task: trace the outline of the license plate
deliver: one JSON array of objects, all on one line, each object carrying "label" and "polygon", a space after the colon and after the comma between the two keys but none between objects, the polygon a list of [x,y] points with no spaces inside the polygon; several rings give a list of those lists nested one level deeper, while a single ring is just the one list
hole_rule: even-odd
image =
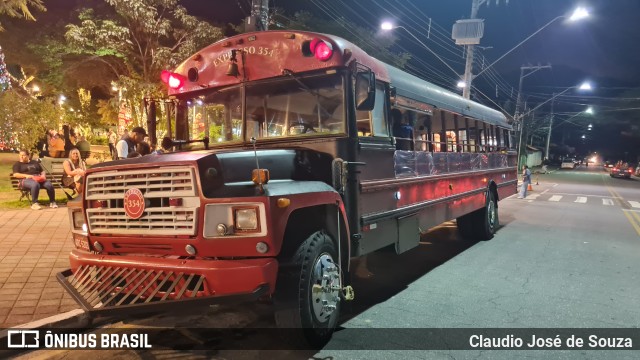
[{"label": "license plate", "polygon": [[74,243],[76,248],[87,251],[90,251],[90,248],[88,240],[86,237],[78,234],[73,234]]}]

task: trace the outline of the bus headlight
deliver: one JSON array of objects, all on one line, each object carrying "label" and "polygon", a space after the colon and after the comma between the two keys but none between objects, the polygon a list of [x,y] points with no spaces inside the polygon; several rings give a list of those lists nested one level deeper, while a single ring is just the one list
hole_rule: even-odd
[{"label": "bus headlight", "polygon": [[86,232],[87,230],[87,226],[85,223],[84,217],[82,212],[80,211],[73,211],[72,216],[73,226],[74,230],[80,230]]},{"label": "bus headlight", "polygon": [[258,213],[258,207],[251,207],[249,208],[234,208],[233,215],[234,213],[234,228],[236,231],[255,232],[260,232],[260,227]]}]

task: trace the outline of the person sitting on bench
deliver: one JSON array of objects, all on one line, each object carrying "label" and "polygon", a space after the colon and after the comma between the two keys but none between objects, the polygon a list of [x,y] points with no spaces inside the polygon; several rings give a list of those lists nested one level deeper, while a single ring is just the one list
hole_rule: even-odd
[{"label": "person sitting on bench", "polygon": [[19,153],[19,161],[13,165],[13,177],[20,179],[19,189],[27,189],[31,191],[32,202],[31,209],[40,211],[41,207],[38,203],[38,198],[41,187],[46,189],[49,199],[51,208],[56,208],[58,207],[55,201],[55,191],[52,183],[48,180],[46,178],[45,172],[41,165],[35,160],[30,160],[29,153],[25,150],[21,150]]},{"label": "person sitting on bench", "polygon": [[62,182],[63,186],[71,189],[78,193],[82,193],[83,187],[83,180],[86,170],[86,165],[81,156],[80,150],[74,148],[69,151],[69,159],[65,160],[63,164],[64,173],[62,177]]}]

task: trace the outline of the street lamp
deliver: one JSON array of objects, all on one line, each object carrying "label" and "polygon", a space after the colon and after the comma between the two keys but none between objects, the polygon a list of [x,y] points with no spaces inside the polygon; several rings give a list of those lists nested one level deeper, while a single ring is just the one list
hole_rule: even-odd
[{"label": "street lamp", "polygon": [[439,60],[458,77],[460,76],[455,69],[452,68],[449,64],[430,48],[417,37],[413,33],[403,26],[395,25],[389,21],[385,21],[380,26],[383,31],[388,31],[400,28],[404,30],[420,44]]},{"label": "street lamp", "polygon": [[573,22],[581,20],[585,18],[589,17],[589,13],[586,9],[582,7],[577,7],[571,15],[562,15],[558,16],[547,23],[530,35],[500,57],[477,74],[472,77],[478,76],[491,67],[531,38],[553,23],[560,19],[566,18],[569,22]]},{"label": "street lamp", "polygon": [[[547,137],[546,144],[545,153],[548,159],[548,157],[550,144],[550,140],[553,126],[553,116],[551,116],[550,121]],[[580,115],[584,113],[592,115],[594,113],[593,108],[590,106],[585,110],[577,113],[563,121],[563,123],[568,121],[575,117]],[[584,90],[582,86],[577,89]],[[589,125],[589,129],[587,130],[591,130],[591,125]],[[590,86],[587,90],[591,90]]]},{"label": "street lamp", "polygon": [[[560,93],[555,94],[550,98],[531,109],[527,112],[520,115],[516,114],[514,117],[514,123],[520,124],[519,128],[520,134],[519,133],[518,150],[518,170],[521,166],[521,162],[522,136],[524,128],[524,118],[531,113],[535,112],[538,109],[544,105],[567,92],[572,89],[587,90],[592,90],[592,85],[588,82],[583,82],[581,85],[568,87]],[[549,127],[549,131],[547,139],[546,152],[546,156],[548,159],[549,144],[552,125],[553,117],[551,117],[551,122]]]}]

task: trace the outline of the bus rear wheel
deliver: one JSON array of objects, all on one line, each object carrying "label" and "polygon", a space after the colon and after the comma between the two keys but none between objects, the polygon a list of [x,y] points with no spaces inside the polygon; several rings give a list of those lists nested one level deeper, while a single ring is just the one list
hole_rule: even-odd
[{"label": "bus rear wheel", "polygon": [[489,240],[493,238],[499,224],[498,211],[495,196],[490,190],[487,195],[485,207],[468,214],[461,217],[457,218],[457,226],[461,235],[466,239],[475,240]]},{"label": "bus rear wheel", "polygon": [[292,257],[282,265],[278,276],[275,294],[275,315],[276,325],[282,329],[286,329],[286,341],[298,346],[310,345],[315,346],[322,346],[328,342],[337,324],[340,311],[341,278],[337,262],[336,247],[331,238],[323,231],[318,231],[307,238],[298,248]]}]

